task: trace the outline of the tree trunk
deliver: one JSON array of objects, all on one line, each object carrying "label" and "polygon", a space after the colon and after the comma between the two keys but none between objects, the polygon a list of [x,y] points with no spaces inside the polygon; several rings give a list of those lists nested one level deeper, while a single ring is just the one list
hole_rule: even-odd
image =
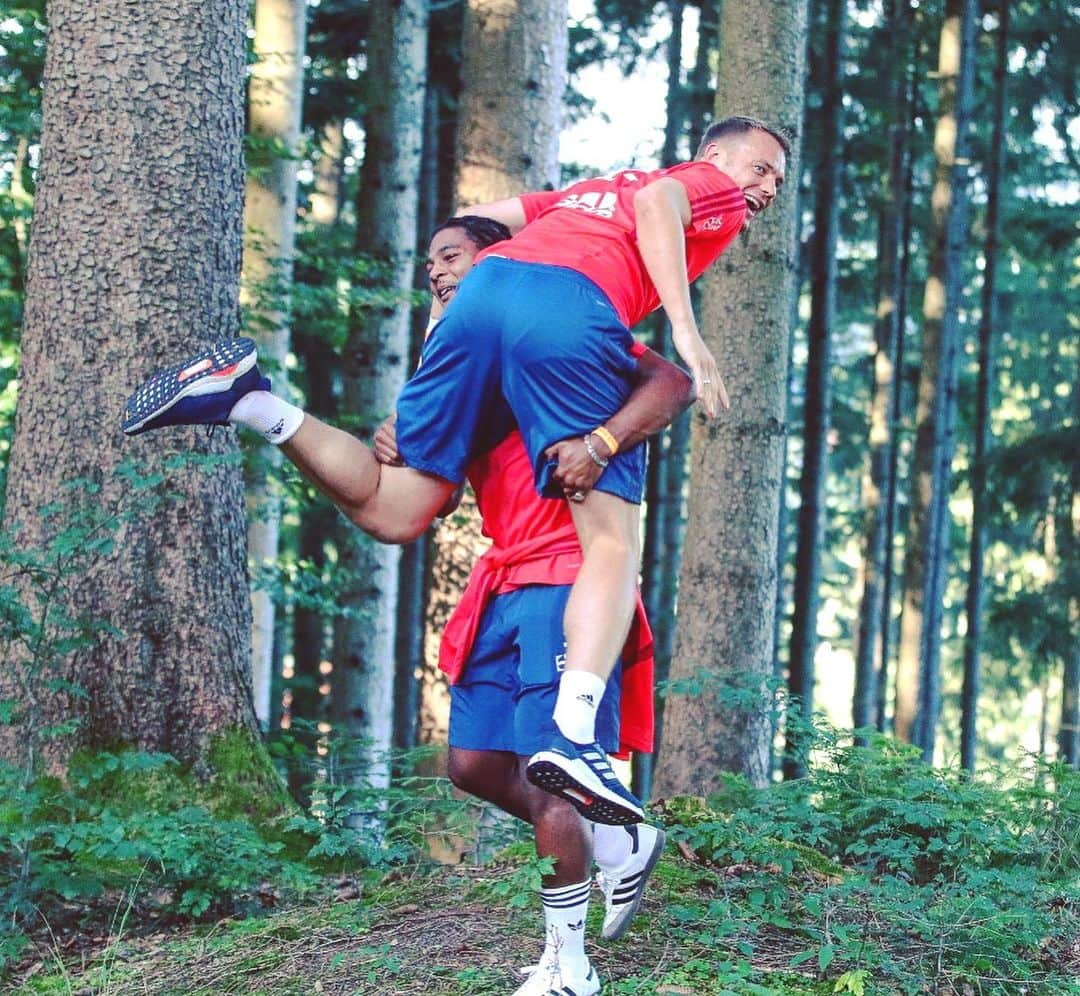
[{"label": "tree trunk", "polygon": [[[875,666],[875,679],[877,690],[877,727],[879,732],[886,732],[890,662],[893,656],[894,632],[899,629],[899,621],[893,621],[894,591],[897,575],[895,567],[899,513],[899,492],[901,437],[906,421],[903,414],[906,409],[905,376],[909,275],[911,266],[912,246],[914,174],[914,157],[908,147],[901,211],[901,251],[899,288],[897,302],[897,334],[894,368],[896,372],[892,389],[892,418],[889,431],[894,443],[890,453],[884,498],[886,529],[883,565],[882,614],[880,629],[880,645]],[[916,113],[914,103],[914,60],[908,82],[909,136]],[[899,677],[897,673],[894,700],[899,701]]]},{"label": "tree trunk", "polygon": [[913,487],[904,572],[905,588],[898,670],[902,675],[895,722],[897,736],[922,748],[925,760],[932,760],[940,693],[941,604],[944,590],[956,383],[959,345],[959,303],[966,202],[967,136],[974,49],[974,0],[947,0],[939,52],[939,114],[935,136],[936,169],[932,205],[929,272],[923,299],[923,340],[916,420],[917,432],[912,471]]},{"label": "tree trunk", "polygon": [[[243,487],[235,442],[223,431],[212,439],[182,428],[127,441],[117,423],[125,395],[156,367],[215,338],[236,334],[244,170],[242,156],[245,4],[235,0],[177,0],[147,16],[140,7],[117,0],[51,0],[44,86],[42,152],[31,240],[18,412],[10,463],[6,518],[20,551],[62,572],[51,592],[52,608],[76,623],[55,622],[33,656],[9,645],[0,698],[7,697],[16,678],[24,728],[3,726],[3,752],[13,755],[19,733],[31,740],[49,725],[78,720],[78,734],[45,748],[57,760],[75,745],[126,742],[193,762],[204,760],[210,739],[231,728],[254,730],[250,685],[250,606],[245,565]],[[141,476],[166,473],[168,482],[151,490],[117,468],[130,459]],[[25,599],[52,583],[28,571],[16,580]],[[79,623],[108,622],[72,648],[62,642]],[[72,553],[50,550],[50,542],[73,543],[75,530],[85,530]],[[46,692],[43,683],[58,679],[71,684]],[[41,506],[60,499],[57,512],[44,514]],[[40,603],[27,602],[40,621]]]},{"label": "tree trunk", "polygon": [[698,37],[694,66],[690,69],[686,97],[687,129],[691,139],[691,148],[695,149],[709,123],[714,110],[716,89],[713,83],[712,57],[718,50],[719,4],[714,2],[703,2],[699,8]]},{"label": "tree trunk", "polygon": [[[392,410],[410,367],[410,298],[414,269],[427,50],[427,4],[421,0],[374,0],[368,41],[367,104],[365,119],[365,152],[357,210],[357,248],[368,255],[372,265],[371,283],[378,291],[371,303],[355,303],[343,359],[344,409],[361,421],[360,430],[369,435]],[[387,755],[393,735],[396,618],[399,547],[377,544],[352,529],[341,538],[339,568],[348,588],[342,603],[346,611],[335,626],[332,714],[346,733],[370,744],[351,758],[358,766],[351,774],[374,785],[386,785],[390,772]]]},{"label": "tree trunk", "polygon": [[[699,414],[693,424],[690,510],[680,587],[680,612],[671,676],[676,691],[666,702],[664,744],[656,777],[658,793],[707,792],[720,786],[720,771],[740,772],[756,784],[764,784],[769,768],[770,707],[767,692],[771,666],[776,577],[776,526],[783,468],[781,464],[788,334],[796,259],[794,239],[796,198],[787,193],[755,223],[706,276],[703,336],[721,362],[732,403],[731,413],[706,424]],[[806,0],[723,4],[720,36],[723,42],[716,114],[757,114],[796,135],[803,118]],[[800,174],[796,147],[786,169],[792,179]]]},{"label": "tree trunk", "polygon": [[831,337],[835,315],[836,251],[841,179],[844,35],[845,29],[844,0],[828,0],[821,114],[822,159],[819,172],[811,264],[811,313],[807,331],[808,355],[804,404],[803,461],[801,474],[792,624],[788,670],[789,701],[786,746],[783,769],[785,779],[806,775],[807,725],[813,714],[814,660],[817,647],[817,625],[823,488],[827,470],[830,394]]},{"label": "tree trunk", "polygon": [[969,573],[966,606],[967,629],[964,646],[964,673],[961,700],[961,764],[965,771],[974,772],[977,741],[976,724],[981,674],[980,657],[984,619],[984,563],[987,526],[991,510],[988,488],[987,461],[990,442],[990,418],[994,377],[993,340],[997,324],[997,303],[996,282],[1000,229],[1001,184],[1004,165],[1007,98],[1009,3],[1001,5],[996,51],[994,120],[986,174],[987,202],[981,320],[979,329],[977,397],[973,452],[971,462],[972,521],[969,551]]},{"label": "tree trunk", "polygon": [[[566,83],[568,39],[566,1],[554,0],[526,4],[520,0],[469,0],[465,12],[461,98],[457,136],[456,213],[467,214],[469,205],[559,185],[558,142]],[[489,545],[480,533],[480,521],[474,498],[468,491],[459,510],[440,525],[436,538],[427,619],[427,664],[423,681],[420,725],[422,742],[445,739],[450,703],[446,685],[437,669],[438,646],[446,620],[459,599],[473,564]]]},{"label": "tree trunk", "polygon": [[462,89],[458,132],[456,190],[458,206],[511,196],[559,182],[558,145],[567,75],[568,19],[566,0],[467,0],[463,46]]},{"label": "tree trunk", "polygon": [[666,55],[668,75],[664,139],[661,154],[661,165],[668,166],[681,161],[680,148],[685,132],[685,102],[682,78],[682,47],[685,0],[670,0],[668,5],[671,13],[671,31],[666,48]]},{"label": "tree trunk", "polygon": [[[306,0],[257,0],[255,7],[254,41],[255,62],[250,69],[248,131],[257,144],[245,189],[245,231],[241,301],[247,325],[259,345],[260,362],[273,375],[276,389],[282,393],[290,335],[289,312],[295,242],[297,161],[301,114],[306,14]],[[275,565],[277,559],[281,508],[275,480],[282,460],[279,449],[263,448],[251,465],[247,490],[249,559],[255,570]],[[272,591],[256,585],[252,591],[253,625],[252,675],[255,713],[264,728],[272,724],[270,693],[274,663],[275,608]]]},{"label": "tree trunk", "polygon": [[[681,530],[669,531],[673,518],[681,519],[682,491],[687,417],[685,413],[676,420],[681,424],[668,427],[650,441],[645,501],[645,525],[642,552],[641,590],[647,615],[653,625],[655,672],[656,681],[665,681],[670,664],[670,653],[677,582],[677,564],[681,550]],[[669,166],[678,160],[678,147],[684,131],[684,122],[681,54],[684,4],[681,0],[671,2],[672,29],[667,44],[668,85],[662,163]],[[656,755],[638,752],[632,757],[633,787],[640,799],[650,798]],[[674,353],[667,321],[658,315],[654,345],[657,352],[670,358]],[[662,723],[662,701],[657,703],[655,741],[659,742]]]},{"label": "tree trunk", "polygon": [[884,30],[888,70],[886,105],[890,112],[889,168],[883,179],[879,217],[879,253],[868,445],[869,457],[861,488],[863,515],[863,578],[856,641],[853,725],[859,729],[882,724],[880,704],[885,669],[879,657],[882,628],[888,625],[889,607],[884,600],[886,547],[889,537],[889,471],[897,441],[894,433],[898,412],[894,402],[901,372],[897,360],[901,329],[899,320],[902,309],[902,242],[904,230],[904,203],[909,141],[908,70],[911,9],[905,0],[891,0]]}]

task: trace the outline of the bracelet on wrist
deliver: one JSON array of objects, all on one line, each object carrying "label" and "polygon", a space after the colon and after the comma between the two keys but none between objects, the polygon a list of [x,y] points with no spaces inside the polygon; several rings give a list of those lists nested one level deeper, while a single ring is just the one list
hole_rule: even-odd
[{"label": "bracelet on wrist", "polygon": [[617,453],[619,449],[619,443],[611,432],[604,426],[598,426],[589,434],[596,436],[603,441],[609,451],[609,458]]},{"label": "bracelet on wrist", "polygon": [[587,453],[591,460],[598,466],[605,469],[609,463],[608,459],[601,457],[590,439],[591,432],[582,437]]}]

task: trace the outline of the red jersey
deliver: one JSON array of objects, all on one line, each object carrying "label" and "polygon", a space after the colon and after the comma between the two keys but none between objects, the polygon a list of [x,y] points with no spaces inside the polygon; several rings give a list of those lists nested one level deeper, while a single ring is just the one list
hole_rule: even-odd
[{"label": "red jersey", "polygon": [[480,253],[478,259],[489,252],[511,259],[562,266],[578,271],[596,283],[605,293],[624,324],[631,327],[659,305],[659,298],[637,248],[633,195],[644,186],[662,177],[674,177],[686,188],[691,210],[690,226],[685,230],[688,279],[693,282],[727,247],[743,227],[746,211],[745,196],[732,179],[708,162],[696,161],[657,171],[623,170],[610,176],[581,181],[564,190],[521,195],[527,224],[515,237]]},{"label": "red jersey", "polygon": [[[440,646],[439,664],[453,685],[460,677],[472,648],[485,606],[491,597],[531,584],[563,585],[575,582],[583,557],[567,502],[540,497],[535,490],[533,468],[519,432],[515,430],[495,448],[477,458],[467,470],[482,515],[484,535],[492,539],[492,546],[475,564],[463,595],[447,623]],[[637,610],[624,648],[620,729],[620,754],[631,750],[652,751],[654,733],[653,698],[653,649],[652,634],[639,596]],[[632,351],[638,356],[643,346]]]}]

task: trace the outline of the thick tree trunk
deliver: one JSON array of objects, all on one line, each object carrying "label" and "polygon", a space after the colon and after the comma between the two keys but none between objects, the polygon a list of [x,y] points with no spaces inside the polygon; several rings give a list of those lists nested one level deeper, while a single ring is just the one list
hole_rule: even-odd
[{"label": "thick tree trunk", "polygon": [[[461,98],[457,139],[455,194],[458,215],[468,213],[468,205],[559,185],[558,145],[566,80],[568,39],[566,0],[526,3],[521,0],[469,0],[465,12]],[[468,491],[459,510],[438,527],[427,616],[427,664],[423,681],[420,723],[422,741],[445,739],[449,710],[448,692],[437,666],[438,646],[446,620],[459,599],[471,567],[488,546],[480,531],[480,521],[473,497]]]},{"label": "thick tree trunk", "polygon": [[[4,753],[19,750],[15,738],[40,736],[43,726],[78,720],[78,736],[51,745],[57,758],[73,745],[127,742],[194,762],[204,757],[209,738],[232,727],[254,729],[250,687],[250,607],[245,566],[243,487],[234,443],[225,432],[210,439],[182,428],[127,441],[117,425],[124,398],[154,368],[215,338],[235,334],[241,250],[244,39],[246,5],[238,0],[177,0],[147,17],[141,7],[118,0],[51,0],[44,86],[42,152],[31,240],[18,413],[10,463],[6,519],[20,549],[65,570],[52,592],[54,609],[79,622],[107,622],[74,648],[53,641],[71,636],[71,627],[58,622],[33,658],[16,646],[6,647],[0,699],[17,683],[24,726],[2,728]],[[94,522],[104,524],[58,564],[48,544]],[[147,492],[117,467],[134,460],[143,475],[165,473],[168,483]],[[45,691],[53,678],[70,682],[84,693]],[[23,597],[34,597],[30,572],[17,579]],[[196,459],[177,468],[178,455],[195,449]],[[41,506],[60,500],[59,511],[45,516]]]},{"label": "thick tree trunk", "polygon": [[820,546],[823,523],[822,499],[827,466],[827,443],[830,420],[830,377],[832,328],[835,316],[836,251],[841,180],[844,34],[845,30],[844,0],[828,0],[821,113],[822,158],[818,176],[811,268],[811,313],[807,331],[808,353],[804,402],[803,462],[801,474],[791,640],[788,665],[789,711],[783,772],[786,779],[803,776],[806,771],[806,725],[813,713],[814,662],[817,646],[818,591],[820,583]]},{"label": "thick tree trunk", "polygon": [[[258,143],[253,170],[249,169],[245,191],[245,231],[241,301],[247,326],[259,344],[260,362],[273,377],[276,390],[282,392],[290,335],[289,309],[295,244],[297,155],[301,116],[307,0],[256,0],[254,36],[255,62],[250,69],[248,133]],[[277,561],[281,508],[275,478],[282,459],[277,448],[268,448],[251,464],[247,491],[249,560],[256,571]],[[275,606],[271,590],[257,586],[252,590],[253,636],[252,675],[255,713],[264,728],[273,724],[270,694],[274,665]]]},{"label": "thick tree trunk", "polygon": [[[769,768],[770,706],[767,691],[771,666],[776,577],[776,523],[783,468],[781,463],[788,334],[795,267],[795,197],[785,192],[776,203],[706,275],[703,335],[721,364],[732,402],[731,412],[707,424],[698,416],[693,424],[690,510],[680,587],[680,613],[671,676],[677,690],[666,702],[664,744],[656,777],[658,793],[706,792],[719,786],[721,771],[741,772],[757,785],[765,781]],[[723,43],[716,113],[754,113],[796,134],[803,118],[806,1],[724,3],[720,34]],[[788,177],[799,176],[797,145],[787,166]]]},{"label": "thick tree trunk", "polygon": [[889,469],[897,443],[894,431],[897,413],[893,404],[900,371],[896,362],[901,330],[903,207],[909,143],[907,70],[911,9],[905,0],[890,0],[884,34],[887,47],[887,104],[890,114],[889,167],[883,178],[879,216],[879,249],[868,446],[869,456],[862,483],[863,527],[862,585],[856,641],[853,724],[857,729],[880,725],[879,704],[884,668],[879,656],[882,627],[888,625],[889,608],[884,601],[886,548],[889,536]]},{"label": "thick tree trunk", "polygon": [[513,195],[559,181],[558,145],[566,80],[568,40],[566,0],[467,0],[463,45],[462,88],[458,133],[456,190],[458,207]]},{"label": "thick tree trunk", "polygon": [[[427,4],[421,0],[374,0],[368,46],[368,97],[365,121],[366,146],[357,209],[357,248],[369,255],[373,265],[373,285],[393,291],[393,301],[377,298],[375,303],[355,309],[343,357],[344,409],[362,422],[361,430],[368,434],[391,412],[410,368],[410,298],[414,269],[427,50]],[[396,618],[399,548],[377,544],[351,530],[341,543],[339,569],[348,580],[344,606],[350,611],[338,620],[335,629],[332,714],[347,734],[368,741],[371,749],[355,754],[356,776],[379,786],[389,779],[388,753],[393,734]]]},{"label": "thick tree trunk", "polygon": [[940,693],[941,606],[944,589],[959,336],[959,302],[966,210],[967,132],[974,50],[974,0],[947,0],[939,52],[939,114],[935,136],[936,169],[932,203],[929,273],[923,299],[923,339],[917,413],[917,433],[912,472],[913,487],[904,572],[905,590],[898,669],[901,676],[895,723],[897,736],[922,748],[925,759],[932,760]]},{"label": "thick tree trunk", "polygon": [[1001,9],[996,47],[994,121],[986,174],[987,202],[981,318],[978,341],[978,375],[973,452],[971,462],[972,523],[969,550],[969,572],[966,605],[967,628],[964,645],[964,673],[961,700],[961,764],[965,771],[974,772],[977,741],[976,724],[981,678],[981,649],[984,620],[984,563],[987,527],[990,515],[990,496],[988,490],[987,460],[990,441],[990,418],[994,377],[993,340],[997,324],[997,303],[996,282],[1000,228],[1001,185],[1004,163],[1007,96],[1009,6],[1006,2]]}]

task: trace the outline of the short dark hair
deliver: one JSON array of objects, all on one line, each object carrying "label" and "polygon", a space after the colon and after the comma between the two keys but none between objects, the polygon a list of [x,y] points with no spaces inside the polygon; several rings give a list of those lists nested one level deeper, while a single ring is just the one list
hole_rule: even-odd
[{"label": "short dark hair", "polygon": [[757,130],[762,131],[772,136],[780,145],[787,157],[791,155],[791,138],[783,129],[776,128],[759,119],[748,116],[735,115],[719,120],[708,127],[703,136],[695,156],[701,157],[707,145],[731,134],[744,134]]},{"label": "short dark hair", "polygon": [[447,229],[458,228],[465,232],[478,249],[483,249],[498,242],[511,238],[511,232],[505,224],[489,218],[475,215],[463,215],[449,218],[434,229],[431,235],[431,239],[440,232]]}]

